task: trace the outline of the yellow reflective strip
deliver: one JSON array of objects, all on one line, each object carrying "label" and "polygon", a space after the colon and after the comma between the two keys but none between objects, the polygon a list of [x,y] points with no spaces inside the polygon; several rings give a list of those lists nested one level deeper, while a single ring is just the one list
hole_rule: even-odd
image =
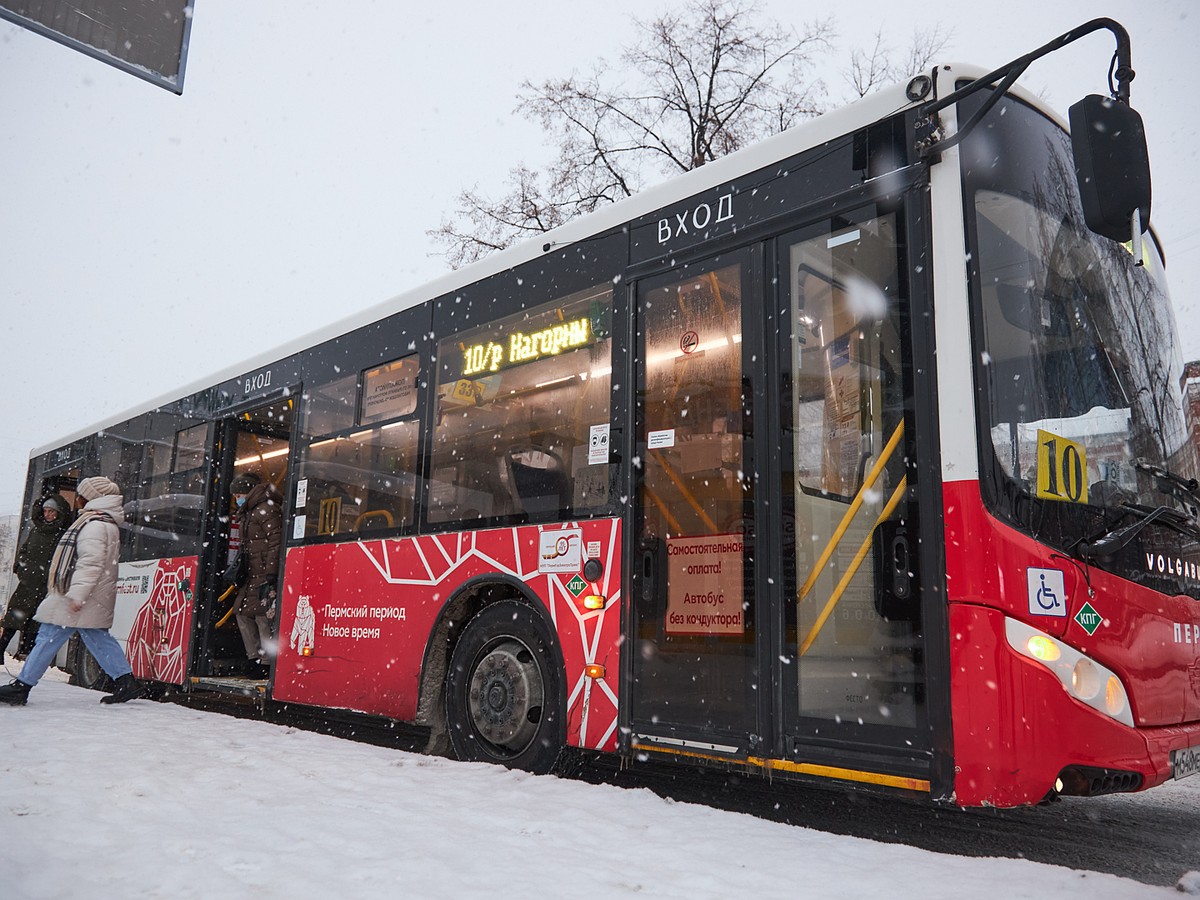
[{"label": "yellow reflective strip", "polygon": [[906,475],[900,482],[883,510],[867,534],[858,551],[799,648],[799,654],[804,655],[813,643],[859,568],[869,549],[875,532],[879,525],[889,517],[901,500],[906,487]]},{"label": "yellow reflective strip", "polygon": [[880,456],[868,474],[853,500],[797,595],[797,601],[803,600],[815,583],[821,571],[837,547],[865,499],[866,493],[874,484],[902,438],[904,429],[904,423],[901,419]]},{"label": "yellow reflective strip", "polygon": [[783,771],[900,788],[928,793],[930,789],[928,780],[829,766],[795,762],[787,760],[750,758],[750,762],[770,770]]},{"label": "yellow reflective strip", "polygon": [[928,793],[931,789],[928,780],[829,766],[797,762],[791,760],[751,757],[742,760],[673,747],[642,743],[634,740],[635,747],[642,750],[726,764],[741,763],[772,771],[780,771],[898,788]]}]

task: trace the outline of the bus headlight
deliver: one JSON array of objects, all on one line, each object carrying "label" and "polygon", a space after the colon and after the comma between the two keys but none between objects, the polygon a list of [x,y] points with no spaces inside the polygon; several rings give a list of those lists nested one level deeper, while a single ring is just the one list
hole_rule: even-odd
[{"label": "bus headlight", "polygon": [[1091,700],[1099,693],[1101,681],[1098,675],[1095,664],[1088,658],[1080,658],[1072,669],[1072,683],[1071,687],[1072,693],[1080,699],[1086,701]]},{"label": "bus headlight", "polygon": [[1128,726],[1134,725],[1126,689],[1115,673],[1069,645],[1024,623],[1006,617],[1005,625],[1008,644],[1019,654],[1035,661],[1055,674],[1069,695],[1092,708]]}]

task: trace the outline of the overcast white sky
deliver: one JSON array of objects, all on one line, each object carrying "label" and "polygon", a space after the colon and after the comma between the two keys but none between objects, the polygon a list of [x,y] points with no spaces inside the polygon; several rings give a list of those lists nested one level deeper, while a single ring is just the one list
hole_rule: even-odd
[{"label": "overcast white sky", "polygon": [[[511,164],[546,159],[539,131],[512,114],[518,84],[585,68],[601,55],[615,62],[632,14],[649,17],[670,4],[645,0],[614,0],[593,4],[460,2],[422,5],[364,0],[198,0],[183,95],[178,96],[0,21],[0,514],[18,512],[29,449],[152,399],[442,274],[445,267],[425,232],[437,226],[464,185],[497,192]],[[880,23],[903,45],[914,27],[941,22],[955,32],[946,59],[996,66],[1091,18],[1108,14],[1127,25],[1133,40],[1133,102],[1146,119],[1156,190],[1152,221],[1163,237],[1187,358],[1200,358],[1200,227],[1194,215],[1200,196],[1192,171],[1200,144],[1191,62],[1200,39],[1200,12],[1192,0],[1155,0],[1151,3],[1024,0],[918,6],[861,0],[839,18],[841,52],[871,43]],[[1099,33],[1029,70],[1023,83],[1062,109],[1087,92],[1103,93],[1112,41]],[[796,24],[838,7],[771,0],[765,6],[776,18]],[[844,92],[835,55],[824,72],[835,96]]]}]

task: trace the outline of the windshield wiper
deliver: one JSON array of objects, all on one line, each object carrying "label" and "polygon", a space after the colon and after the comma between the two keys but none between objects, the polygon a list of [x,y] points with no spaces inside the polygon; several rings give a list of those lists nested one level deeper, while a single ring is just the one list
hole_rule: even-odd
[{"label": "windshield wiper", "polygon": [[1124,504],[1123,509],[1140,517],[1137,521],[1111,530],[1094,539],[1081,541],[1075,547],[1082,559],[1093,559],[1111,556],[1131,542],[1140,531],[1152,524],[1160,524],[1191,538],[1200,540],[1200,530],[1194,522],[1193,518],[1172,507],[1160,506],[1152,510],[1131,504]]},{"label": "windshield wiper", "polygon": [[1186,479],[1164,468],[1139,459],[1132,462],[1135,468],[1146,473],[1154,478],[1156,488],[1161,492],[1177,500],[1191,512],[1193,518],[1197,518],[1200,501],[1200,482],[1195,478]]}]

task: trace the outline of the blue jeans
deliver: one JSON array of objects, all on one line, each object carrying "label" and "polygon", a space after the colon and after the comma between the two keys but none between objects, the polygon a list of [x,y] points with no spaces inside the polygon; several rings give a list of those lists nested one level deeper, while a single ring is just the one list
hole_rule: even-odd
[{"label": "blue jeans", "polygon": [[131,667],[120,645],[105,628],[74,628],[42,623],[39,628],[35,645],[27,657],[17,680],[30,686],[36,685],[55,658],[60,648],[77,632],[85,645],[108,676],[114,680],[132,672]]}]

